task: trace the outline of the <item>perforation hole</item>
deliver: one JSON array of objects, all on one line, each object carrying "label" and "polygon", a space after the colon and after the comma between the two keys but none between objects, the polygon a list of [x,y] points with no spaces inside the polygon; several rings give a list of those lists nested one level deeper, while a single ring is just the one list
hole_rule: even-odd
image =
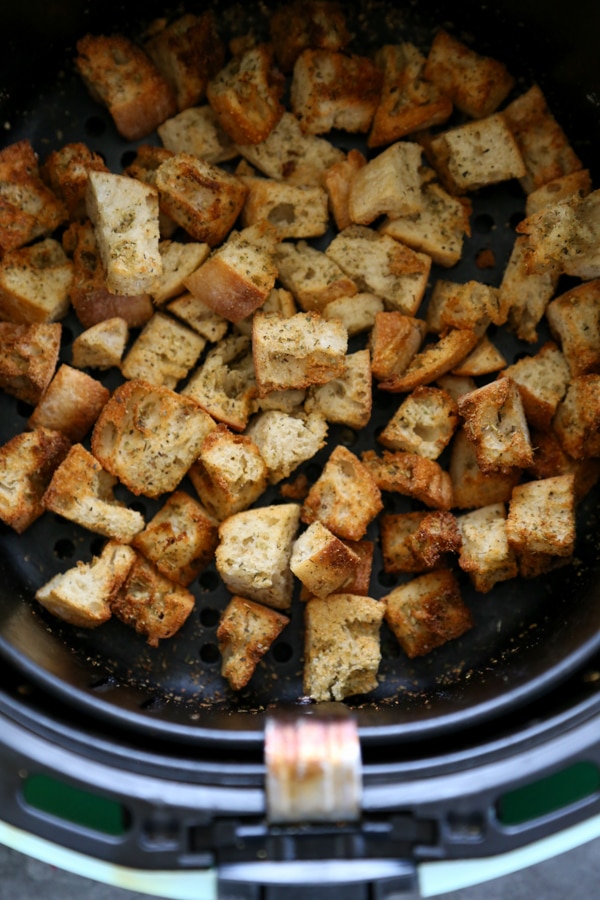
[{"label": "perforation hole", "polygon": [[274,660],[279,663],[286,663],[293,657],[293,647],[288,643],[283,641],[273,645],[271,652]]},{"label": "perforation hole", "polygon": [[97,137],[102,135],[106,132],[107,125],[105,120],[99,116],[92,116],[85,120],[84,126],[86,133],[91,137]]},{"label": "perforation hole", "polygon": [[206,592],[214,592],[219,586],[219,577],[214,571],[206,571],[199,576],[198,582],[201,589]]},{"label": "perforation hole", "polygon": [[208,607],[206,607],[200,610],[200,621],[203,626],[207,628],[213,628],[218,625],[220,618],[220,614],[219,610]]},{"label": "perforation hole", "polygon": [[59,539],[54,546],[54,555],[59,559],[69,559],[73,557],[75,553],[75,546],[72,540],[68,539]]},{"label": "perforation hole", "polygon": [[200,649],[200,659],[207,664],[214,664],[218,662],[220,658],[219,650],[217,645],[213,643],[205,643]]}]

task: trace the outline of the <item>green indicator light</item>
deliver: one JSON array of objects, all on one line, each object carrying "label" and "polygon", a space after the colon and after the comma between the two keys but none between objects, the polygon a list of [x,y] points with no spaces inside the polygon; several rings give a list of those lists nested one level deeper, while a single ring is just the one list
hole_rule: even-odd
[{"label": "green indicator light", "polygon": [[29,806],[60,819],[109,835],[116,836],[124,834],[127,829],[128,816],[126,810],[120,803],[76,787],[44,774],[36,774],[28,777],[23,783],[23,797]]},{"label": "green indicator light", "polygon": [[528,784],[507,793],[500,798],[497,805],[498,820],[504,825],[518,825],[544,816],[574,804],[600,791],[600,771],[594,763],[583,761],[574,764],[552,775]]}]

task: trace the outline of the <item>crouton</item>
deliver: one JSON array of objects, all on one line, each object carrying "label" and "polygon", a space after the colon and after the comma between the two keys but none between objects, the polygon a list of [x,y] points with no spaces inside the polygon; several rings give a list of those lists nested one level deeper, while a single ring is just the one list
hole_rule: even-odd
[{"label": "crouton", "polygon": [[503,377],[461,397],[458,402],[458,411],[464,422],[465,432],[474,445],[476,457],[480,468],[485,472],[503,471],[513,467],[523,468],[531,463],[533,453],[528,426],[520,393],[516,383],[509,378]]},{"label": "crouton", "polygon": [[0,519],[20,535],[45,511],[42,498],[58,465],[63,461],[71,446],[69,439],[59,432],[41,427],[33,430],[17,434],[0,448]]},{"label": "crouton", "polygon": [[122,363],[121,370],[124,378],[144,380],[152,384],[164,386],[174,390],[180,381],[185,378],[196,364],[207,342],[198,333],[163,312],[156,312],[145,326],[128,351]]},{"label": "crouton", "polygon": [[396,45],[387,44],[381,47],[375,55],[375,62],[382,71],[383,79],[380,100],[376,110],[368,140],[368,147],[377,147],[392,143],[409,134],[443,124],[451,115],[453,108],[452,100],[439,90],[437,86],[424,78],[426,59],[413,43],[404,42]]},{"label": "crouton", "polygon": [[221,340],[217,345],[210,349],[200,367],[194,371],[181,393],[184,397],[192,399],[216,420],[222,422],[235,431],[243,431],[246,427],[253,408],[253,400],[257,393],[251,344],[247,337],[239,335],[229,335]]},{"label": "crouton", "polygon": [[114,489],[117,483],[117,478],[104,469],[99,461],[81,444],[74,444],[64,459],[56,469],[42,499],[44,508],[93,532],[126,544],[144,527],[144,516],[139,512],[128,508],[114,497]]},{"label": "crouton", "polygon": [[[291,292],[284,288],[274,287],[267,296],[259,311],[264,314],[280,316],[284,318],[289,318],[297,314],[298,310]],[[252,337],[254,317],[254,312],[244,319],[235,324],[235,332],[244,335],[248,337]]]},{"label": "crouton", "polygon": [[515,554],[507,539],[506,510],[504,503],[494,503],[458,516],[457,521],[462,539],[462,546],[458,560],[459,567],[468,574],[476,590],[481,593],[487,593],[499,582],[511,579],[518,575],[518,567]]},{"label": "crouton", "polygon": [[242,212],[241,219],[244,228],[265,220],[272,225],[279,239],[295,239],[319,237],[327,231],[329,220],[328,202],[327,195],[322,187],[310,185],[292,185],[261,177],[245,177],[241,179],[249,190]]},{"label": "crouton", "polygon": [[382,215],[393,217],[404,216],[416,216],[423,211],[423,202],[419,170],[421,163],[422,149],[418,144],[407,141],[398,141],[375,156],[355,172],[350,183],[348,199],[348,210],[351,221],[357,224],[369,225]]},{"label": "crouton", "polygon": [[216,550],[216,563],[217,569],[226,586],[231,592],[279,610],[290,609],[294,584],[292,573],[289,566],[294,541],[300,522],[300,507],[296,502],[260,507],[234,513],[219,525],[219,544]]},{"label": "crouton", "polygon": [[300,308],[305,311],[315,310],[322,312],[326,305],[335,299],[354,295],[358,291],[355,282],[345,274],[339,266],[322,251],[310,246],[305,240],[297,242],[284,242],[279,244],[274,253],[274,258],[278,271],[278,277],[281,282],[293,295]]},{"label": "crouton", "polygon": [[177,108],[174,92],[146,53],[126,36],[119,34],[108,36],[87,34],[77,42],[75,66],[93,99],[105,106],[108,110],[118,131],[126,140],[137,141],[149,135],[164,120],[175,114]]},{"label": "crouton", "polygon": [[515,241],[505,268],[499,289],[500,305],[505,314],[509,329],[514,332],[519,339],[534,344],[538,339],[538,327],[543,318],[549,303],[553,296],[558,280],[558,272],[553,266],[540,273],[530,271],[529,260],[530,253],[528,239],[524,236],[518,236]]},{"label": "crouton", "polygon": [[257,446],[249,436],[232,433],[225,425],[220,425],[207,436],[202,443],[199,457],[189,470],[188,475],[203,504],[217,519],[222,520],[235,513],[246,509],[260,497],[267,487],[268,479],[268,468]]},{"label": "crouton", "polygon": [[231,688],[237,691],[242,690],[250,681],[260,661],[289,622],[289,618],[278,612],[263,605],[239,596],[233,596],[220,618],[217,634],[218,646],[222,657],[221,674],[227,680]]},{"label": "crouton", "polygon": [[234,159],[239,153],[234,143],[222,128],[214,111],[210,105],[206,104],[185,109],[159,126],[157,131],[164,147],[174,154],[186,153],[199,158],[212,165],[217,165]]},{"label": "crouton", "polygon": [[364,349],[347,354],[345,358],[345,370],[341,375],[334,377],[324,384],[310,385],[304,406],[306,412],[318,412],[330,423],[341,424],[353,429],[359,430],[367,425],[370,419],[372,410],[372,381],[369,350]]},{"label": "crouton", "polygon": [[390,574],[405,573],[421,573],[434,567],[417,552],[412,540],[427,515],[426,511],[414,511],[402,513],[383,513],[379,519],[379,533],[382,557],[383,571]]},{"label": "crouton", "polygon": [[407,396],[390,420],[379,434],[377,440],[388,449],[414,453],[435,461],[450,442],[458,423],[457,405],[451,396],[440,388],[428,386],[420,386]]},{"label": "crouton", "polygon": [[[165,147],[156,146],[147,144],[138,145],[134,158],[123,170],[123,174],[156,188],[157,174],[161,165],[175,156],[173,152]],[[159,195],[159,230],[161,238],[166,239],[171,238],[178,227],[178,223],[174,221],[164,207],[160,193]]]},{"label": "crouton", "polygon": [[284,84],[281,76],[274,67],[274,52],[272,46],[262,43],[250,47],[238,56],[234,56],[208,83],[206,91],[207,98],[223,129],[236,144],[259,144],[265,140],[283,115],[284,107],[281,102]]},{"label": "crouton", "polygon": [[102,172],[90,171],[86,191],[86,209],[94,227],[98,247],[106,273],[106,284],[109,290],[115,293],[136,295],[153,289],[162,273],[162,262],[159,251],[158,196],[156,188],[125,176]]},{"label": "crouton", "polygon": [[469,329],[452,328],[435,341],[425,345],[409,362],[406,368],[400,373],[395,372],[387,379],[379,383],[380,389],[394,393],[410,391],[421,385],[429,385],[447,372],[452,371],[471,351],[479,341],[477,333]]},{"label": "crouton", "polygon": [[375,554],[375,542],[368,540],[353,541],[351,540],[344,540],[345,545],[355,554],[358,559],[358,563],[352,570],[348,578],[342,585],[340,591],[365,596],[369,595],[374,556]]},{"label": "crouton", "polygon": [[372,373],[377,381],[386,382],[396,376],[402,375],[419,351],[427,330],[426,322],[422,319],[404,315],[397,311],[383,311],[377,313],[369,339]]},{"label": "crouton", "polygon": [[159,244],[159,250],[162,261],[162,272],[158,285],[152,292],[152,298],[155,304],[162,307],[168,301],[185,293],[184,280],[203,264],[210,254],[209,244],[189,241],[184,243],[166,239]]},{"label": "crouton", "polygon": [[560,176],[549,181],[537,188],[527,195],[525,210],[526,218],[539,211],[544,207],[574,196],[587,196],[592,190],[591,176],[588,169],[579,169],[566,175]]},{"label": "crouton", "polygon": [[473,627],[472,616],[460,593],[460,588],[454,575],[449,569],[440,569],[417,577],[395,588],[380,601],[385,607],[385,619],[405,653],[411,659],[427,654],[451,640],[459,638]]},{"label": "crouton", "polygon": [[359,558],[354,552],[319,521],[315,521],[295,539],[290,560],[290,569],[312,595],[323,598],[337,591],[346,583],[359,563]]},{"label": "crouton", "polygon": [[349,210],[350,189],[354,176],[360,168],[366,165],[367,161],[364,155],[357,148],[352,148],[345,157],[334,162],[326,169],[322,176],[322,184],[328,195],[330,209],[339,232],[353,223]]},{"label": "crouton", "polygon": [[571,376],[575,377],[600,371],[600,278],[573,287],[550,302],[546,308],[547,322],[554,337],[559,344],[570,371]]},{"label": "crouton", "polygon": [[452,483],[448,474],[436,461],[412,453],[384,450],[381,458],[373,449],[361,453],[362,463],[369,471],[380,490],[397,493],[417,499],[429,508],[449,511],[453,505]]},{"label": "crouton", "polygon": [[492,286],[473,280],[460,284],[438,278],[432,290],[425,317],[429,331],[438,334],[444,333],[449,329],[468,329],[481,336],[492,323],[498,325],[503,324],[505,318],[498,290]]},{"label": "crouton", "polygon": [[522,554],[542,554],[554,557],[569,557],[573,554],[575,539],[574,484],[574,475],[570,473],[542,480],[525,482],[514,487],[510,503],[506,524],[508,542],[518,556]]},{"label": "crouton", "polygon": [[366,465],[352,452],[340,444],[333,449],[318,479],[311,487],[302,506],[302,520],[306,525],[318,520],[339,537],[345,540],[359,541],[365,536],[368,526],[383,508],[381,494],[375,479]]},{"label": "crouton", "polygon": [[558,405],[553,423],[554,429],[563,448],[571,458],[578,460],[600,456],[600,374],[579,375],[571,381],[563,399]]},{"label": "crouton", "polygon": [[18,324],[10,322],[0,322],[0,343],[3,352],[0,356],[0,389],[12,396],[32,406],[36,405],[53,377],[58,359],[62,333],[61,323],[46,323]]},{"label": "crouton", "polygon": [[505,368],[507,361],[497,346],[484,333],[471,352],[453,368],[452,373],[461,377],[474,377],[492,374]]},{"label": "crouton", "polygon": [[6,252],[0,263],[0,316],[10,321],[27,324],[62,320],[69,310],[70,304],[69,292],[73,276],[73,267],[59,243],[53,238],[46,238],[32,245]]},{"label": "crouton", "polygon": [[78,628],[95,628],[107,621],[112,615],[111,603],[123,584],[135,559],[135,551],[129,546],[112,540],[105,543],[100,554],[88,562],[78,561],[76,565],[70,569],[54,576],[37,590],[35,594],[36,600],[53,615]]},{"label": "crouton", "polygon": [[229,328],[229,322],[196,297],[191,292],[186,292],[167,304],[167,311],[186,324],[209,342],[216,343],[225,337]]},{"label": "crouton", "polygon": [[584,498],[600,479],[600,459],[596,457],[573,459],[563,448],[555,430],[543,431],[532,430],[532,442],[534,446],[534,456],[532,465],[528,467],[527,472],[534,480],[540,480],[558,475],[573,473],[575,502],[577,505]]},{"label": "crouton", "polygon": [[295,0],[290,4],[281,4],[272,14],[270,20],[270,33],[277,60],[283,72],[290,73],[298,56],[306,49],[343,50],[350,41],[350,34],[347,27],[345,14],[339,4],[330,0]]},{"label": "crouton", "polygon": [[92,451],[104,468],[124,483],[132,493],[155,498],[176,488],[198,455],[205,436],[216,427],[214,420],[192,399],[166,388],[135,380],[126,382],[115,390],[103,409],[94,427],[91,441]]},{"label": "crouton", "polygon": [[101,156],[88,148],[84,143],[79,142],[67,143],[60,148],[51,152],[40,167],[40,175],[49,186],[57,197],[64,203],[70,220],[82,220],[87,216],[85,199],[89,170],[105,172],[109,171]]},{"label": "crouton", "polygon": [[96,368],[104,370],[114,367],[119,368],[128,338],[129,332],[127,322],[119,317],[104,320],[80,333],[72,343],[72,365],[78,369],[91,368]]},{"label": "crouton", "polygon": [[435,381],[436,385],[446,391],[456,401],[464,394],[469,392],[478,386],[472,376],[461,376],[453,372],[442,375]]},{"label": "crouton", "polygon": [[306,695],[317,701],[342,700],[346,697],[370,692],[378,686],[377,674],[381,658],[379,634],[386,605],[369,597],[339,592],[326,598],[314,598],[308,601],[305,607],[305,628],[303,690]]},{"label": "crouton", "polygon": [[87,435],[110,396],[110,390],[99,381],[86,373],[66,364],[61,364],[36,405],[28,420],[30,427],[45,427],[59,431],[65,435],[74,443],[81,441]]},{"label": "crouton", "polygon": [[503,63],[490,57],[484,56],[451,35],[443,29],[438,29],[431,45],[424,70],[424,77],[438,87],[440,91],[451,99],[453,103],[459,110],[476,119],[487,117],[497,110],[513,88],[515,81]]},{"label": "crouton", "polygon": [[163,575],[142,555],[137,553],[124,584],[111,602],[112,613],[121,621],[146,638],[148,645],[156,648],[161,640],[173,637],[182,627],[189,617],[195,606],[195,596],[185,587],[175,583]]},{"label": "crouton", "polygon": [[436,568],[443,567],[448,554],[458,552],[462,545],[462,536],[455,516],[451,512],[438,510],[425,513],[419,522],[416,529],[409,537],[409,543],[413,554],[416,559],[422,561],[427,568]]},{"label": "crouton", "polygon": [[318,413],[300,414],[295,415],[275,409],[268,409],[259,413],[250,421],[245,433],[254,441],[267,465],[270,483],[275,484],[287,477],[300,465],[313,457],[325,444],[328,428],[325,418]]},{"label": "crouton", "polygon": [[336,319],[340,321],[346,330],[349,338],[365,332],[371,332],[374,327],[377,315],[385,310],[382,299],[370,293],[362,292],[338,298],[329,302],[322,311],[322,317],[329,321]]},{"label": "crouton", "polygon": [[454,437],[452,442],[448,469],[452,484],[454,506],[458,509],[471,509],[509,501],[514,486],[520,480],[523,470],[517,466],[497,471],[482,471],[477,460],[476,446],[469,438],[463,428],[459,428]]},{"label": "crouton", "polygon": [[567,363],[559,348],[552,342],[548,340],[535,355],[523,357],[502,371],[501,375],[512,379],[518,387],[528,424],[532,427],[542,430],[550,428],[558,405],[566,393],[570,375]]}]

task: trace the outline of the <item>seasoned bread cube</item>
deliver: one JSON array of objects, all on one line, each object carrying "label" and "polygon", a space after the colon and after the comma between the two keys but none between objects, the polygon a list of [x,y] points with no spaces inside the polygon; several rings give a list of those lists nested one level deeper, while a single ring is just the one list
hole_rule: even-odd
[{"label": "seasoned bread cube", "polygon": [[384,450],[380,458],[373,449],[361,453],[361,460],[370,473],[381,491],[392,492],[415,498],[429,508],[449,511],[453,505],[453,494],[450,476],[436,461],[411,453]]},{"label": "seasoned bread cube", "polygon": [[281,102],[283,90],[283,79],[274,67],[274,52],[271,45],[264,43],[251,46],[238,56],[234,56],[208,83],[206,92],[207,98],[223,129],[236,144],[258,144],[264,141],[283,115],[284,107]]},{"label": "seasoned bread cube", "polygon": [[485,472],[504,471],[513,467],[523,468],[531,463],[533,453],[528,426],[520,393],[517,384],[508,377],[502,377],[461,397],[458,402],[458,411],[464,422],[465,432],[474,445],[476,457],[480,468]]},{"label": "seasoned bread cube", "polygon": [[382,215],[395,216],[415,216],[423,211],[420,170],[422,149],[418,144],[407,141],[398,141],[375,156],[355,172],[349,185],[348,210],[351,221],[358,224],[369,225]]},{"label": "seasoned bread cube", "polygon": [[385,607],[385,619],[405,653],[411,659],[427,654],[451,640],[456,640],[472,628],[473,622],[470,610],[462,598],[459,585],[453,573],[447,569],[442,569],[426,573],[398,586],[380,601]]},{"label": "seasoned bread cube", "polygon": [[405,369],[399,373],[395,372],[386,380],[379,383],[381,389],[394,393],[409,392],[422,385],[429,385],[448,372],[452,371],[472,350],[478,342],[478,334],[471,329],[451,328],[436,341],[425,345],[409,362]]},{"label": "seasoned bread cube", "polygon": [[73,267],[59,243],[54,238],[46,238],[29,246],[7,252],[0,261],[0,317],[18,323],[50,322],[63,319],[67,313],[70,305],[69,292],[73,276]]},{"label": "seasoned bread cube", "polygon": [[209,104],[184,109],[175,116],[167,120],[158,127],[157,131],[164,147],[174,154],[187,153],[199,158],[212,165],[216,165],[233,159],[239,155],[236,147],[221,126],[215,112]]},{"label": "seasoned bread cube", "polygon": [[558,475],[573,473],[575,502],[577,504],[583,499],[600,479],[600,459],[596,457],[574,459],[566,453],[555,430],[540,432],[532,431],[532,441],[534,445],[534,457],[532,465],[528,467],[527,472],[534,480],[540,480]]},{"label": "seasoned bread cube", "polygon": [[199,456],[190,469],[188,475],[203,504],[217,519],[222,520],[235,513],[246,509],[260,497],[266,489],[268,481],[268,473],[267,466],[257,446],[249,436],[234,433],[221,424],[205,438],[202,444]]},{"label": "seasoned bread cube", "polygon": [[464,394],[469,392],[477,387],[477,385],[473,377],[469,376],[460,376],[452,372],[440,376],[436,381],[437,386],[448,392],[456,402]]},{"label": "seasoned bread cube", "polygon": [[177,108],[182,111],[195,105],[204,97],[209,79],[218,72],[224,63],[225,49],[217,29],[214,14],[210,9],[198,15],[187,13],[180,16],[168,23],[161,19],[155,23],[150,35],[143,45],[145,50],[170,86],[176,98]]},{"label": "seasoned bread cube", "polygon": [[248,189],[248,194],[241,215],[242,224],[246,227],[265,221],[271,224],[280,240],[320,237],[327,231],[329,222],[328,199],[324,189],[314,185],[292,185],[260,177],[243,177],[242,180]]},{"label": "seasoned bread cube", "polygon": [[94,100],[106,106],[118,131],[126,140],[135,141],[147,136],[162,122],[176,112],[176,101],[172,89],[146,53],[130,39],[120,33],[108,36],[87,34],[77,42],[76,68]]},{"label": "seasoned bread cube", "polygon": [[96,368],[104,370],[114,367],[120,368],[122,357],[129,337],[129,329],[126,321],[120,317],[114,317],[102,321],[80,333],[74,340],[72,346],[72,365],[77,368]]},{"label": "seasoned bread cube", "polygon": [[459,428],[452,441],[448,471],[452,482],[454,505],[457,509],[469,509],[486,506],[497,503],[505,503],[509,501],[514,486],[519,480],[523,470],[517,466],[497,471],[483,471],[480,467],[477,459],[476,446],[469,438],[463,428]]},{"label": "seasoned bread cube", "polygon": [[358,430],[366,426],[370,419],[372,410],[372,381],[369,350],[363,349],[345,356],[345,371],[340,375],[331,379],[325,384],[310,386],[304,407],[307,412],[318,412],[329,422],[343,425]]},{"label": "seasoned bread cube", "polygon": [[367,467],[355,454],[340,444],[333,449],[318,479],[311,487],[302,506],[302,521],[308,525],[318,520],[341,539],[359,541],[364,537],[371,522],[383,508],[381,494],[375,479]]},{"label": "seasoned bread cube", "polygon": [[575,540],[574,483],[574,475],[570,473],[541,480],[525,482],[516,486],[513,490],[507,518],[506,527],[509,544],[517,554],[542,554],[554,557],[569,557],[573,554]]},{"label": "seasoned bread cube", "polygon": [[44,508],[89,530],[125,544],[130,543],[133,538],[144,526],[144,518],[140,512],[125,507],[114,495],[117,478],[105,470],[97,459],[80,444],[75,444],[55,471],[42,500]]},{"label": "seasoned bread cube", "polygon": [[554,178],[537,188],[527,195],[525,210],[526,218],[539,211],[544,207],[574,196],[585,197],[592,191],[592,182],[590,173],[588,169],[579,169],[568,174]]},{"label": "seasoned bread cube", "polygon": [[35,407],[28,421],[30,427],[44,427],[60,431],[74,443],[81,441],[88,433],[94,424],[97,417],[109,398],[110,392],[101,382],[86,373],[66,364],[61,364]]},{"label": "seasoned bread cube", "polygon": [[558,406],[553,425],[562,447],[572,459],[579,460],[600,456],[600,374],[589,374],[575,377],[569,385],[565,396]]},{"label": "seasoned bread cube", "polygon": [[512,379],[518,387],[526,417],[530,426],[542,430],[549,430],[558,405],[566,393],[570,375],[567,363],[559,348],[550,340],[544,344],[535,355],[523,357],[502,371],[501,375]]},{"label": "seasoned bread cube", "polygon": [[253,402],[257,392],[250,340],[246,336],[232,334],[224,338],[215,346],[209,350],[203,363],[191,376],[188,382],[181,392],[184,397],[192,399],[216,420],[222,422],[235,431],[244,431],[253,410]]},{"label": "seasoned bread cube", "polygon": [[315,521],[295,539],[290,560],[290,567],[295,576],[299,579],[310,594],[323,598],[337,591],[349,581],[359,563],[359,557],[350,548],[319,521]]},{"label": "seasoned bread cube", "polygon": [[[160,166],[165,162],[173,158],[175,154],[165,147],[143,144],[137,148],[137,152],[131,163],[123,169],[123,174],[156,188],[157,174]],[[162,198],[159,192],[159,230],[161,238],[166,239],[171,238],[179,225],[172,219],[163,206]]]},{"label": "seasoned bread cube", "polygon": [[290,100],[292,112],[299,119],[302,130],[308,134],[322,134],[338,128],[353,133],[360,132],[365,133],[369,131],[380,98],[382,75],[371,59],[365,56],[349,55],[336,51],[316,49],[305,49],[295,62],[290,90]]},{"label": "seasoned bread cube", "polygon": [[122,363],[121,370],[124,378],[145,380],[149,383],[175,389],[179,382],[184,379],[196,364],[207,342],[199,334],[165,313],[156,312],[145,326],[128,351]]},{"label": "seasoned bread cube", "polygon": [[257,311],[253,320],[252,346],[256,380],[259,398],[274,390],[303,389],[312,384],[323,384],[344,374],[348,339],[347,333],[340,322],[324,320],[317,312],[298,313],[290,317]]},{"label": "seasoned bread cube", "polygon": [[133,539],[132,546],[144,555],[164,575],[179,585],[188,586],[212,560],[218,543],[218,521],[206,511],[200,503],[183,490],[177,490],[168,496],[164,504],[140,532]]},{"label": "seasoned bread cube", "polygon": [[550,302],[546,309],[548,324],[553,335],[558,341],[572,377],[600,371],[600,279],[595,279],[572,288]]},{"label": "seasoned bread cube", "polygon": [[304,613],[305,629],[303,687],[304,694],[316,701],[342,700],[346,697],[367,693],[375,689],[378,685],[377,674],[381,659],[381,654],[379,633],[385,610],[384,604],[370,597],[339,592],[326,598],[313,598],[307,602]]},{"label": "seasoned bread cube", "polygon": [[414,537],[428,514],[424,511],[413,511],[402,513],[386,513],[381,515],[379,521],[379,530],[383,568],[386,573],[394,574],[399,573],[421,573],[434,567],[430,562],[425,560],[413,542]]},{"label": "seasoned bread cube", "polygon": [[233,596],[221,616],[217,633],[218,646],[222,657],[221,674],[228,681],[231,688],[237,691],[242,690],[250,681],[260,661],[289,622],[289,618],[278,612],[263,605],[239,596]]},{"label": "seasoned bread cube", "polygon": [[106,542],[100,554],[87,563],[79,560],[75,566],[64,572],[57,574],[37,590],[35,596],[39,603],[52,614],[74,626],[81,628],[94,628],[102,624],[112,616],[111,603],[123,584],[135,559],[135,552],[130,546],[111,540]]},{"label": "seasoned bread cube", "polygon": [[288,73],[292,71],[294,63],[304,49],[312,49],[343,50],[350,41],[350,34],[347,27],[345,14],[336,0],[293,0],[293,3],[282,3],[272,14],[270,20],[270,33],[278,63],[284,72]]},{"label": "seasoned bread cube", "polygon": [[313,457],[325,444],[328,428],[327,423],[323,416],[317,413],[301,414],[292,414],[276,409],[266,409],[254,417],[246,429],[246,433],[255,443],[268,468],[268,476],[271,484],[275,484],[287,477],[300,465]]},{"label": "seasoned bread cube", "polygon": [[374,147],[390,144],[411,133],[428,129],[444,123],[451,115],[453,108],[452,101],[434,84],[423,77],[426,59],[413,43],[404,42],[396,45],[387,44],[381,47],[375,55],[375,62],[382,71],[383,77],[380,101],[377,107],[368,139],[368,147]]},{"label": "seasoned bread cube", "polygon": [[145,637],[149,646],[157,647],[160,640],[167,639],[176,634],[186,622],[195,606],[195,596],[185,587],[173,582],[162,574],[142,555],[137,553],[124,584],[118,593],[111,601],[111,610],[118,619]]},{"label": "seasoned bread cube", "polygon": [[315,310],[322,312],[326,305],[336,298],[353,296],[358,291],[355,282],[345,274],[339,266],[322,251],[315,248],[303,240],[297,242],[282,242],[276,248],[274,258],[278,271],[278,277],[282,284],[293,294],[294,298],[303,311]]},{"label": "seasoned bread cube", "polygon": [[397,311],[383,311],[376,314],[373,328],[369,337],[369,347],[371,355],[372,374],[377,381],[384,382],[402,374],[419,351],[427,330],[426,322],[422,319],[404,315]]},{"label": "seasoned bread cube", "polygon": [[122,481],[132,493],[155,498],[176,488],[198,455],[205,436],[216,427],[214,420],[193,400],[163,387],[152,385],[143,381],[135,380],[126,382],[115,390],[99,416],[92,434],[91,444],[93,453],[106,470]]},{"label": "seasoned bread cube", "polygon": [[426,321],[430,332],[441,334],[451,329],[469,329],[481,337],[491,323],[498,325],[503,324],[505,318],[498,289],[478,281],[470,280],[462,284],[452,282],[438,278],[432,291],[426,314]]},{"label": "seasoned bread cube", "polygon": [[126,176],[103,172],[89,171],[86,195],[86,209],[93,224],[101,258],[106,271],[106,284],[109,290],[115,293],[135,295],[153,290],[162,273],[162,262],[159,251],[158,195],[155,188]]},{"label": "seasoned bread cube", "polygon": [[359,169],[366,165],[367,161],[364,155],[355,148],[351,148],[346,156],[332,163],[325,171],[322,176],[322,184],[328,195],[330,209],[339,232],[353,224],[349,210],[349,199],[352,180]]},{"label": "seasoned bread cube", "polygon": [[475,119],[481,119],[495,112],[511,91],[515,82],[503,63],[490,57],[484,56],[451,35],[443,29],[438,29],[431,45],[424,70],[424,77],[435,84],[443,93],[449,97],[458,109]]},{"label": "seasoned bread cube", "polygon": [[91,150],[83,143],[79,142],[67,143],[60,148],[51,152],[40,167],[40,175],[49,186],[57,197],[64,203],[70,220],[82,220],[87,216],[85,200],[89,170],[105,172],[109,171],[101,156]]},{"label": "seasoned bread cube", "polygon": [[247,317],[263,304],[274,286],[277,275],[277,269],[273,260],[276,237],[273,227],[264,222],[230,234],[226,242],[214,251],[205,263],[184,281],[185,287],[217,313],[235,324]]},{"label": "seasoned bread cube", "polygon": [[[274,287],[270,292],[260,308],[260,313],[277,315],[287,318],[294,316],[298,311],[292,294],[284,288]],[[244,319],[235,324],[235,332],[251,338],[253,329],[254,312]]]},{"label": "seasoned bread cube", "polygon": [[505,313],[509,329],[513,331],[519,339],[534,344],[538,339],[538,326],[542,320],[555,290],[558,280],[558,273],[553,266],[542,272],[530,271],[529,259],[530,255],[529,240],[523,236],[518,236],[515,241],[505,268],[499,290],[501,308]]},{"label": "seasoned bread cube", "polygon": [[377,314],[384,311],[384,305],[382,300],[373,294],[362,292],[338,298],[329,302],[322,311],[323,317],[329,321],[336,319],[340,321],[346,329],[349,338],[364,332],[371,332],[374,326]]},{"label": "seasoned bread cube", "polygon": [[462,547],[458,561],[460,568],[468,574],[476,590],[482,593],[487,593],[499,582],[511,579],[518,575],[518,566],[514,551],[508,542],[506,516],[506,509],[503,503],[490,504],[461,515],[457,519],[458,525],[462,538]]},{"label": "seasoned bread cube", "polygon": [[186,292],[179,297],[167,304],[167,310],[190,327],[209,342],[216,343],[226,336],[230,323],[190,292]]},{"label": "seasoned bread cube", "polygon": [[62,332],[61,323],[48,323],[18,324],[10,322],[0,322],[0,343],[2,350],[0,357],[0,389],[12,396],[32,406],[36,405],[53,377],[58,359]]},{"label": "seasoned bread cube", "polygon": [[507,363],[505,357],[485,333],[479,340],[471,352],[452,370],[452,374],[461,377],[469,377],[474,378],[478,376],[491,374],[504,369]]},{"label": "seasoned bread cube", "polygon": [[210,254],[209,244],[189,241],[184,243],[166,239],[159,244],[159,250],[162,261],[162,273],[157,287],[152,291],[152,299],[157,306],[163,306],[167,301],[185,293],[184,280],[203,264]]},{"label": "seasoned bread cube", "polygon": [[41,427],[33,430],[17,434],[0,448],[0,519],[20,535],[45,511],[42,498],[56,469],[66,456],[71,446],[69,439],[59,432]]},{"label": "seasoned bread cube", "polygon": [[432,511],[424,514],[415,531],[410,535],[409,542],[415,558],[422,561],[427,568],[440,568],[444,563],[448,554],[460,552],[462,544],[462,537],[456,518],[450,511]]},{"label": "seasoned bread cube", "polygon": [[287,610],[291,604],[294,581],[289,565],[294,541],[300,522],[300,506],[294,502],[255,508],[234,513],[219,525],[219,544],[216,551],[216,567],[227,588],[233,593],[280,610]]},{"label": "seasoned bread cube", "polygon": [[457,404],[450,395],[440,388],[428,386],[420,386],[415,389],[401,404],[391,419],[379,434],[377,440],[388,449],[414,453],[435,461],[449,443],[456,429],[458,422]]}]

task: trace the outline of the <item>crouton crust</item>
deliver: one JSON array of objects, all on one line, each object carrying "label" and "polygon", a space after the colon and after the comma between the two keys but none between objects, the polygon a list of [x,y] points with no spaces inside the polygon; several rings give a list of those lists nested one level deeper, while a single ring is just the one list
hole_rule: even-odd
[{"label": "crouton crust", "polygon": [[382,456],[378,456],[374,450],[361,453],[361,460],[371,474],[380,490],[399,493],[419,500],[431,509],[450,510],[453,505],[453,493],[450,475],[436,462],[416,454],[397,451],[395,452],[384,450]]},{"label": "crouton crust", "polygon": [[259,662],[289,622],[289,618],[281,613],[246,598],[236,595],[231,598],[221,617],[217,633],[218,646],[222,657],[221,670],[222,676],[227,679],[231,688],[238,691],[246,687],[253,675]]}]

